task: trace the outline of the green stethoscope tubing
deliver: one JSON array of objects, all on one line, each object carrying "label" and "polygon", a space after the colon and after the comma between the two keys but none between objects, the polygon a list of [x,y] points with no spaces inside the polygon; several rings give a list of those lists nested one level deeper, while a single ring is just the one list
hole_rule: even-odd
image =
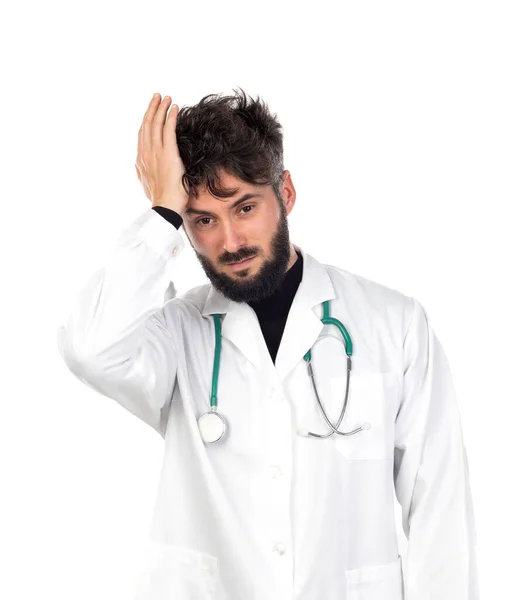
[{"label": "green stethoscope tubing", "polygon": [[214,318],[216,341],[215,345],[214,362],[212,382],[211,397],[210,404],[212,409],[217,410],[217,392],[219,371],[221,350],[221,327],[220,314],[213,314]]},{"label": "green stethoscope tubing", "polygon": [[[353,348],[352,341],[348,332],[344,325],[338,320],[334,318],[330,317],[329,301],[325,301],[323,304],[323,316],[321,320],[323,324],[333,325],[337,327],[341,333],[344,339],[345,345],[346,353],[348,357],[352,356]],[[304,356],[304,360],[311,361],[311,349]]]},{"label": "green stethoscope tubing", "polygon": [[[323,315],[321,320],[323,324],[336,326],[340,332],[343,338],[347,357],[347,376],[346,393],[342,411],[335,427],[327,416],[319,396],[311,361],[311,348],[303,357],[307,364],[308,368],[308,372],[312,381],[318,404],[326,422],[331,429],[329,433],[324,435],[311,432],[307,432],[308,435],[313,437],[324,438],[336,433],[342,435],[351,435],[369,427],[365,425],[349,432],[342,432],[338,430],[345,414],[348,398],[350,377],[352,365],[351,358],[353,351],[353,346],[351,338],[345,326],[337,319],[330,317],[330,312],[329,301],[323,301]],[[212,412],[217,412],[217,393],[221,351],[221,325],[220,314],[214,314],[215,338],[215,348],[213,370],[210,404]]]}]

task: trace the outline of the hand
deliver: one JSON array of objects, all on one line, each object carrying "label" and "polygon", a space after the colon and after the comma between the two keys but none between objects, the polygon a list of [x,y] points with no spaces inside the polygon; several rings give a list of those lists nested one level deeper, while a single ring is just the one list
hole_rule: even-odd
[{"label": "hand", "polygon": [[171,97],[166,97],[162,100],[158,93],[151,101],[146,112],[138,134],[138,152],[135,166],[139,180],[143,186],[146,196],[152,202],[152,206],[165,206],[176,211],[182,216],[189,198],[188,193],[182,182],[182,176],[185,171],[178,149],[175,130],[178,111],[178,106],[174,105],[166,116],[167,111],[171,103]]}]

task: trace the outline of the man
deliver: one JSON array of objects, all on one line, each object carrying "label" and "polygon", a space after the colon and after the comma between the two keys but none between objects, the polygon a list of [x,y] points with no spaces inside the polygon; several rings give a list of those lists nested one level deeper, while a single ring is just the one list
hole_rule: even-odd
[{"label": "man", "polygon": [[[423,306],[415,299],[337,267],[322,264],[289,240],[287,220],[297,197],[290,172],[283,169],[281,126],[262,103],[243,96],[208,97],[180,112],[169,97],[153,97],[140,127],[136,170],[152,206],[122,232],[106,265],[89,279],[66,323],[59,330],[59,350],[71,371],[96,391],[115,400],[152,427],[165,439],[163,465],[153,522],[135,598],[139,600],[284,600],[476,600],[475,529],[466,452],[450,372],[443,349],[430,326]],[[172,283],[184,241],[178,229],[182,226],[210,282],[177,297]],[[402,508],[402,525],[409,542],[405,564],[398,553],[394,517],[394,493]]]}]

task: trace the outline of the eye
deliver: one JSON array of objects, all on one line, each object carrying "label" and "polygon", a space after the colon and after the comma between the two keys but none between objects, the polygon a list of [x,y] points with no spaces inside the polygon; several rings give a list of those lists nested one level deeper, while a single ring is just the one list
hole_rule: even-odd
[{"label": "eye", "polygon": [[[203,221],[207,221],[212,220],[211,217],[205,217],[201,218],[196,221],[196,226],[201,227],[209,225],[209,223],[203,223]],[[252,205],[247,205],[243,206],[240,210],[241,211],[248,208],[252,209],[256,206],[251,204]],[[252,211],[247,211],[243,214],[247,214]]]}]

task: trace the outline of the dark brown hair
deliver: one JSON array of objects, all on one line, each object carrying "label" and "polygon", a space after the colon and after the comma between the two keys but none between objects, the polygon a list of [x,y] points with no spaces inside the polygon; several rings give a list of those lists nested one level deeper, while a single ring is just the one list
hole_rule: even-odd
[{"label": "dark brown hair", "polygon": [[226,198],[234,195],[235,189],[220,188],[220,170],[224,170],[241,180],[252,185],[272,185],[277,198],[281,200],[280,189],[284,169],[283,162],[283,139],[282,128],[275,115],[271,115],[267,105],[260,100],[259,95],[255,101],[241,89],[241,94],[233,88],[235,95],[229,96],[210,94],[204,97],[194,106],[184,106],[179,111],[176,124],[176,134],[179,153],[186,169],[182,179],[184,186],[190,197],[198,198],[198,187],[206,187],[212,195],[222,198]]}]

